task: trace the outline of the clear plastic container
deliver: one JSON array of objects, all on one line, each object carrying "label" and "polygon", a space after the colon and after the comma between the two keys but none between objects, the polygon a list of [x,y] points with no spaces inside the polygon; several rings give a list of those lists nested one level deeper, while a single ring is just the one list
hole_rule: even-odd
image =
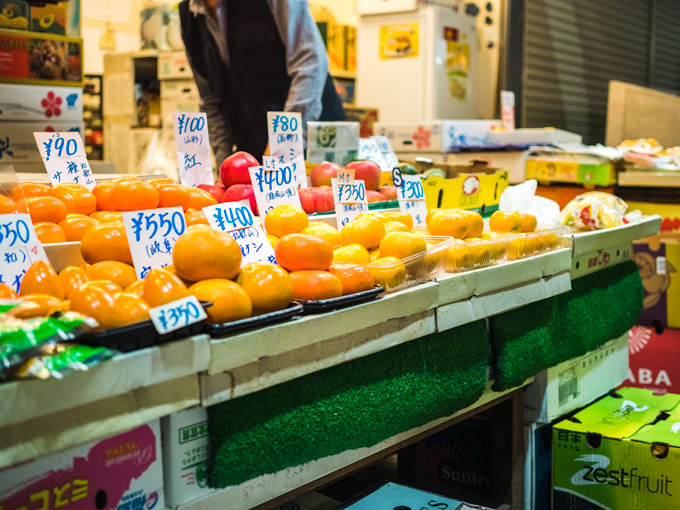
[{"label": "clear plastic container", "polygon": [[448,252],[453,243],[452,238],[426,235],[419,235],[427,242],[427,251],[394,262],[377,264],[373,262],[367,265],[368,269],[374,276],[376,285],[384,286],[386,293],[394,292],[409,287],[431,280],[445,271]]},{"label": "clear plastic container", "polygon": [[515,260],[535,255],[556,249],[569,246],[570,240],[567,229],[562,226],[548,229],[542,229],[529,233],[514,234],[508,248],[507,258],[510,260]]},{"label": "clear plastic container", "polygon": [[446,272],[456,272],[478,268],[485,267],[505,259],[507,254],[511,239],[504,236],[499,238],[489,239],[467,240],[453,239],[453,245],[449,248],[446,265]]}]

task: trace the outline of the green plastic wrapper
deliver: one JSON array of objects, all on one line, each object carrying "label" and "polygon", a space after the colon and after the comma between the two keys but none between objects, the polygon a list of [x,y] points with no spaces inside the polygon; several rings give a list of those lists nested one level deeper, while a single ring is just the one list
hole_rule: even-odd
[{"label": "green plastic wrapper", "polygon": [[31,378],[45,379],[50,378],[61,378],[74,371],[84,371],[99,363],[111,359],[117,352],[104,347],[98,347],[70,344],[49,344],[40,355],[32,358],[24,363],[13,368],[10,372],[9,379]]}]

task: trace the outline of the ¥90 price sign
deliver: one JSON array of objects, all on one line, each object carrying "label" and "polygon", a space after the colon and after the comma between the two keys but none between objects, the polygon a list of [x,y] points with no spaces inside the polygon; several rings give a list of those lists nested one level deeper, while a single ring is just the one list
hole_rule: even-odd
[{"label": "\u00a590 price sign", "polygon": [[51,182],[54,186],[64,183],[75,183],[80,184],[92,190],[96,184],[86,156],[84,145],[80,133],[74,132],[33,132],[38,149]]},{"label": "\u00a590 price sign", "polygon": [[172,264],[172,251],[176,241],[187,229],[182,207],[172,207],[149,210],[127,212],[123,213],[123,220],[134,265],[138,278],[142,279],[146,277],[151,269],[165,267]]}]

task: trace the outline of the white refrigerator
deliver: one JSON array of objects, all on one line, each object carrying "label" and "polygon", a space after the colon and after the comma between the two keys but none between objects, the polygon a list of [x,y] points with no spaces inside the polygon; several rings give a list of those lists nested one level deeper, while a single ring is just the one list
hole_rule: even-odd
[{"label": "white refrigerator", "polygon": [[476,101],[478,54],[478,41],[475,17],[458,12],[450,5],[421,4],[415,0],[358,0],[359,21],[357,35],[357,104],[378,108],[381,122],[403,122],[442,119],[470,119],[479,117]]}]

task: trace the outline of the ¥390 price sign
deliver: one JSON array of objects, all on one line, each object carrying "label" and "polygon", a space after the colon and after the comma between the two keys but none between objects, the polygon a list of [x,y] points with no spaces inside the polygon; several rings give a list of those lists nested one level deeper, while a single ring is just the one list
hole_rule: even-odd
[{"label": "\u00a5390 price sign", "polygon": [[149,210],[127,212],[123,213],[123,219],[135,269],[139,278],[142,279],[146,277],[151,269],[164,267],[172,264],[172,251],[176,241],[186,230],[185,218],[181,207],[172,207]]},{"label": "\u00a5390 price sign", "polygon": [[52,185],[56,185],[64,183],[75,183],[80,184],[92,190],[96,184],[86,156],[84,145],[79,132],[34,132],[33,134],[40,154]]},{"label": "\u00a5390 price sign", "polygon": [[426,225],[427,207],[422,180],[419,175],[403,175],[398,167],[393,169],[393,181],[397,191],[400,210],[411,215],[414,221],[414,226],[421,226]]},{"label": "\u00a5390 price sign", "polygon": [[38,260],[48,261],[42,246],[38,240],[29,214],[22,213],[0,214],[0,283],[6,284],[18,293],[20,289],[21,280],[29,267]]},{"label": "\u00a5390 price sign", "polygon": [[241,266],[254,262],[265,262],[276,263],[274,251],[261,226],[255,222],[248,200],[234,202],[226,202],[203,208],[203,212],[212,228],[227,232],[235,239],[241,248],[242,258]]}]

